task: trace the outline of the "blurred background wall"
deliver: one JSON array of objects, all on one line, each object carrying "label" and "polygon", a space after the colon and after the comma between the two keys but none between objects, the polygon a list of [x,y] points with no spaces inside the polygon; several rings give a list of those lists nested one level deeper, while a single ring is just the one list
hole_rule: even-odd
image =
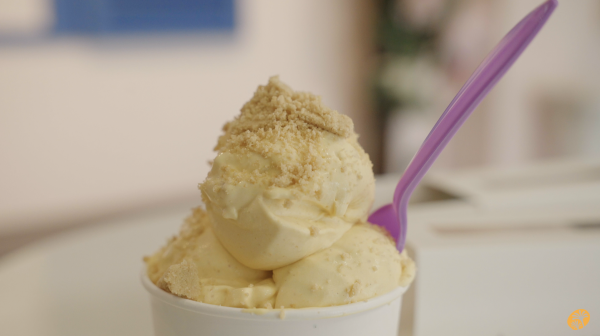
[{"label": "blurred background wall", "polygon": [[[129,211],[200,197],[196,187],[209,170],[206,162],[214,157],[212,150],[224,122],[233,118],[259,85],[276,73],[294,88],[320,94],[328,105],[353,118],[362,144],[371,156],[377,173],[401,172],[445,107],[486,54],[515,23],[542,1],[536,0],[304,0],[300,1],[242,0],[232,2],[232,24],[135,31],[109,29],[111,25],[87,26],[87,20],[65,27],[55,5],[82,4],[86,1],[48,0],[0,0],[0,237],[13,237],[47,231]],[[543,31],[452,141],[433,169],[456,169],[481,166],[508,166],[545,158],[600,155],[600,20],[600,0],[563,1]],[[110,0],[85,0],[95,4],[129,2]],[[181,6],[202,1],[174,1]]]},{"label": "blurred background wall", "polygon": [[92,220],[99,217],[191,198],[200,200],[197,184],[203,180],[209,169],[207,162],[214,157],[213,147],[224,123],[233,118],[259,85],[265,84],[270,76],[278,75],[294,88],[320,94],[328,105],[352,117],[365,147],[373,149],[374,117],[368,102],[368,65],[372,57],[373,4],[363,1],[238,1],[233,4],[233,26],[170,31],[118,32],[94,31],[52,32],[57,25],[53,1],[44,0],[1,0],[0,9],[0,236],[44,230]]},{"label": "blurred background wall", "polygon": [[[594,0],[561,1],[558,9],[532,44],[470,118],[440,157],[437,167],[455,168],[492,165],[511,166],[539,159],[566,156],[598,156],[600,152],[600,100],[598,96],[600,89],[600,1]],[[436,120],[458,90],[489,51],[524,15],[541,2],[536,0],[389,0],[382,2],[378,30],[378,42],[381,60],[376,77],[376,87],[378,107],[385,125],[381,148],[384,153],[384,166],[386,171],[402,171]]]}]

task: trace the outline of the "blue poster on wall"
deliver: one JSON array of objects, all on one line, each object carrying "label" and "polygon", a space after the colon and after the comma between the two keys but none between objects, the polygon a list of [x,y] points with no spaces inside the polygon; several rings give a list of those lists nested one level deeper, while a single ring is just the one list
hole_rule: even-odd
[{"label": "blue poster on wall", "polygon": [[234,0],[54,0],[56,17],[54,32],[61,33],[94,34],[107,34],[137,32],[150,32],[224,30],[234,30]]}]

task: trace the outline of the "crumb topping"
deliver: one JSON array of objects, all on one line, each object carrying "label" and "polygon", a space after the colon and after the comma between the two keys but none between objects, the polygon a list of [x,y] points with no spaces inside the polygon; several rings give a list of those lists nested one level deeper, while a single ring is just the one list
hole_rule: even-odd
[{"label": "crumb topping", "polygon": [[[252,99],[243,106],[240,115],[223,127],[224,133],[219,139],[215,151],[246,155],[255,153],[267,159],[277,157],[270,167],[262,167],[257,161],[254,167],[246,167],[252,171],[252,179],[266,181],[270,186],[285,187],[293,185],[308,185],[316,177],[315,172],[324,167],[326,163],[332,156],[322,144],[323,139],[328,133],[342,140],[357,137],[353,129],[352,119],[325,106],[320,97],[306,92],[295,92],[276,76],[270,78],[267,86],[259,86]],[[228,179],[227,183],[249,182],[247,174],[231,171],[233,167],[223,166],[222,169]],[[278,174],[272,174],[274,168]]]},{"label": "crumb topping", "polygon": [[321,129],[345,138],[353,134],[353,123],[351,119],[325,106],[322,102],[321,97],[307,92],[296,92],[280,80],[278,76],[272,76],[266,86],[259,86],[252,99],[243,106],[240,114],[235,120],[224,125],[225,135],[220,137],[215,150],[221,150],[222,147],[226,147],[230,136],[238,135],[247,131],[254,132],[261,129],[273,129],[293,125],[298,127],[288,128],[294,133],[307,133],[308,137],[312,135],[309,129]]}]

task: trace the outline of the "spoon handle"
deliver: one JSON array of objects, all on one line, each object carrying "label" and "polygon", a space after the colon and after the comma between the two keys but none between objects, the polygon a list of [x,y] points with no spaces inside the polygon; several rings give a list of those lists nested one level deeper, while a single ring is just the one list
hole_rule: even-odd
[{"label": "spoon handle", "polygon": [[398,246],[403,248],[406,237],[406,208],[411,195],[417,185],[451,139],[476,107],[507,71],[537,34],[558,4],[557,0],[549,0],[535,9],[516,25],[499,43],[477,68],[441,116],[411,161],[395,189],[393,205],[401,225],[400,239]]}]

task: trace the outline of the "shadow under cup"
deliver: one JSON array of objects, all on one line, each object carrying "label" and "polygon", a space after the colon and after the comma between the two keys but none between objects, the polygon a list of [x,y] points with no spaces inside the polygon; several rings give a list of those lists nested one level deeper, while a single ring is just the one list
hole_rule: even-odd
[{"label": "shadow under cup", "polygon": [[368,300],[351,304],[331,307],[294,309],[284,309],[284,316],[282,320],[281,309],[259,310],[225,307],[202,303],[178,297],[162,290],[151,282],[144,271],[142,271],[142,283],[150,295],[155,336],[242,336],[329,336],[333,335],[356,336],[370,335],[387,336],[396,336],[398,332],[402,296],[408,287],[399,287],[390,292]]}]

